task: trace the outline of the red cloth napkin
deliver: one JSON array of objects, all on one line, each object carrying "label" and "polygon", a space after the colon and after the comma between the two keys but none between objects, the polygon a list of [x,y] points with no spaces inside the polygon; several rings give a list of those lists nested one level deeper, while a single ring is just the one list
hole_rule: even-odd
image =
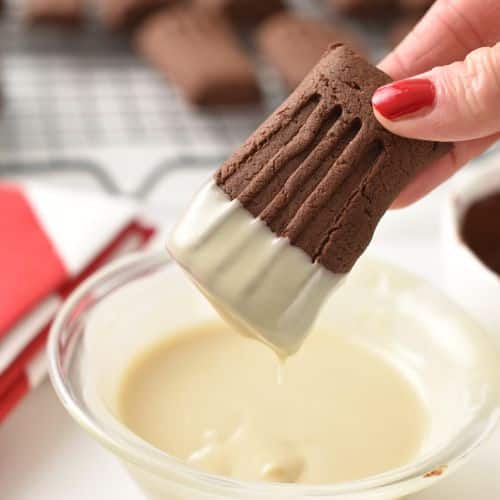
[{"label": "red cloth napkin", "polygon": [[140,220],[137,207],[129,202],[100,194],[71,191],[35,183],[14,184],[0,183],[0,421],[5,418],[20,400],[46,376],[46,369],[44,349],[51,320],[64,299],[84,279],[112,258],[145,245],[154,233],[154,228]]}]

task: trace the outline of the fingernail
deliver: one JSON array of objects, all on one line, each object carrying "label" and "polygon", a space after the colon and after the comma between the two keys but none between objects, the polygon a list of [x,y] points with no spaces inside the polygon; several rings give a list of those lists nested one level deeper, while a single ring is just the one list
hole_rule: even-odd
[{"label": "fingernail", "polygon": [[379,88],[373,96],[372,103],[375,109],[387,119],[394,120],[421,110],[434,104],[436,93],[434,85],[429,79],[413,79],[401,80]]}]

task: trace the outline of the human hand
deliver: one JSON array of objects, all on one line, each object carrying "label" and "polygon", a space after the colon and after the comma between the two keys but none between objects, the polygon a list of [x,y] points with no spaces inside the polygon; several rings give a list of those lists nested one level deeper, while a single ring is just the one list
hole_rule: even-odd
[{"label": "human hand", "polygon": [[375,115],[382,125],[393,133],[411,138],[455,142],[451,152],[421,172],[400,195],[393,206],[402,207],[416,201],[452,175],[470,160],[488,148],[500,138],[500,0],[438,0],[410,34],[379,66],[396,81],[377,90],[372,99]]}]

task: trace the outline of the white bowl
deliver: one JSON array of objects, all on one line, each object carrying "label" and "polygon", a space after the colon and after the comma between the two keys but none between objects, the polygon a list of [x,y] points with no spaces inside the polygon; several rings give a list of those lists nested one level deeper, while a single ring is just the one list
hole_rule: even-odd
[{"label": "white bowl", "polygon": [[[467,170],[454,181],[444,207],[443,228],[442,235],[443,263],[445,272],[446,288],[453,299],[485,326],[488,331],[500,342],[500,276],[486,266],[467,245],[461,237],[461,223],[467,208],[475,201],[500,190],[500,154],[494,154],[487,157],[472,168]],[[492,219],[491,223],[500,223]]]}]

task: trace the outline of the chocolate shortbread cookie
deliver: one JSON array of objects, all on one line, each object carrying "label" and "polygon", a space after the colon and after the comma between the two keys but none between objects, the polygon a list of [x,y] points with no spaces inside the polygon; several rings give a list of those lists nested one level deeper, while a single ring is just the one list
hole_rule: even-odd
[{"label": "chocolate shortbread cookie", "polygon": [[362,18],[379,17],[377,18],[385,17],[389,14],[390,15],[397,11],[398,5],[398,0],[329,0],[330,5],[336,10],[343,14]]},{"label": "chocolate shortbread cookie", "polygon": [[369,243],[379,220],[400,192],[420,170],[451,149],[449,144],[406,139],[392,134],[381,126],[372,112],[371,98],[377,88],[392,81],[389,77],[342,44],[333,44],[309,75],[289,97],[215,173],[215,182],[232,199],[237,199],[255,217],[262,219],[275,234],[284,237],[335,274],[348,272]]},{"label": "chocolate shortbread cookie", "polygon": [[85,0],[28,0],[25,5],[25,16],[28,21],[34,24],[55,24],[72,26],[79,24],[83,21],[85,13]]},{"label": "chocolate shortbread cookie", "polygon": [[264,56],[277,70],[288,87],[293,90],[314,66],[331,43],[336,42],[342,42],[347,43],[361,53],[361,43],[354,34],[343,28],[335,28],[325,22],[305,17],[289,12],[284,12],[275,15],[262,23],[255,36],[260,51]]},{"label": "chocolate shortbread cookie", "polygon": [[431,7],[435,0],[399,0],[399,8],[405,13],[413,13],[422,15],[423,13]]},{"label": "chocolate shortbread cookie", "polygon": [[253,24],[260,21],[266,17],[284,8],[283,0],[194,0],[196,4],[210,12],[224,16],[231,21],[238,24]]},{"label": "chocolate shortbread cookie", "polygon": [[421,17],[419,16],[407,16],[397,20],[391,28],[388,34],[388,40],[391,47],[397,46],[412,30],[419,21]]},{"label": "chocolate shortbread cookie", "polygon": [[164,74],[170,81],[174,82],[189,101],[198,105],[218,105],[248,103],[258,100],[260,96],[256,75],[251,62],[240,46],[237,38],[227,23],[222,17],[210,14],[195,7],[176,6],[152,15],[140,27],[135,38],[135,43],[140,53]]},{"label": "chocolate shortbread cookie", "polygon": [[146,16],[159,9],[174,3],[174,0],[102,0],[99,4],[100,14],[104,23],[114,29],[131,28],[143,21]]}]

